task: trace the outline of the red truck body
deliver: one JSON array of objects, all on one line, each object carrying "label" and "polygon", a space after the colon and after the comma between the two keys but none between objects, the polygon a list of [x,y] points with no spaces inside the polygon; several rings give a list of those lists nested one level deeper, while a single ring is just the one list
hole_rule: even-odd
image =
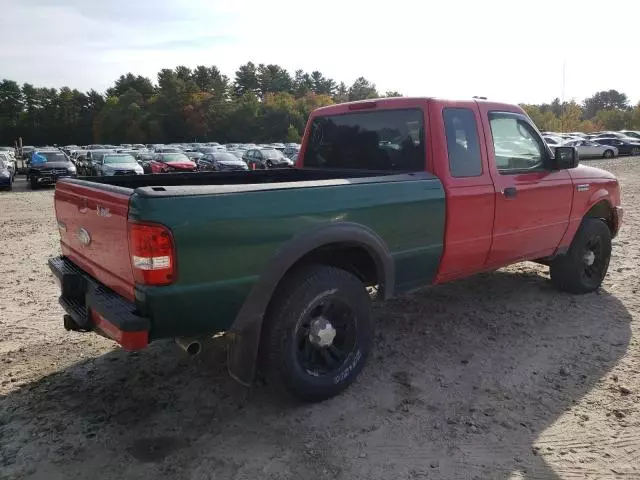
[{"label": "red truck body", "polygon": [[[423,110],[428,140],[425,146],[425,170],[437,176],[442,182],[446,196],[446,221],[443,256],[434,283],[438,284],[523,261],[547,258],[566,251],[585,215],[598,204],[607,205],[611,212],[610,225],[614,237],[619,227],[622,214],[618,181],[612,173],[584,165],[572,169],[550,170],[504,175],[498,172],[489,117],[489,112],[509,112],[527,117],[520,107],[509,104],[477,100],[455,101],[432,98],[407,98],[403,97],[343,104],[320,108],[312,113],[307,129],[316,116],[340,115],[363,111],[378,110],[419,109]],[[444,114],[445,109],[465,109],[473,112],[478,130],[482,170],[479,175],[461,178],[453,176],[450,170]],[[301,152],[306,151],[309,135],[306,131],[301,147]],[[296,167],[304,168],[304,155],[300,153]],[[514,196],[504,195],[510,188]]]}]

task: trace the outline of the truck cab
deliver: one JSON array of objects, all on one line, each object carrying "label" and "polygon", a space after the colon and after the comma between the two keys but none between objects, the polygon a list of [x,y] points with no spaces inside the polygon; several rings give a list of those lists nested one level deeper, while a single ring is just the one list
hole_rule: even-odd
[{"label": "truck cab", "polygon": [[[438,176],[446,192],[446,216],[443,253],[434,283],[441,283],[526,260],[547,260],[567,251],[584,217],[592,214],[604,219],[612,236],[616,235],[622,213],[618,183],[614,175],[606,171],[578,164],[577,153],[571,147],[558,147],[552,151],[526,113],[518,106],[481,100],[454,101],[431,98],[392,98],[351,103],[321,108],[312,113],[297,164],[297,168],[362,168],[357,162],[364,158],[370,163],[373,156],[349,151],[343,145],[357,145],[366,133],[363,126],[374,126],[369,132],[378,135],[381,147],[371,168],[416,171],[421,168]],[[401,135],[403,128],[414,145],[397,145],[392,137]],[[573,158],[567,162],[562,155]],[[419,144],[419,152],[413,150]]]}]

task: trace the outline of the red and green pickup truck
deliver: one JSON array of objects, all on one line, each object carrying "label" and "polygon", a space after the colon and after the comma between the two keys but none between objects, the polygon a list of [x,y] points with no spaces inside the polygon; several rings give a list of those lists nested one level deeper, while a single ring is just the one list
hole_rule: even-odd
[{"label": "red and green pickup truck", "polygon": [[598,289],[608,269],[612,238],[617,234],[622,218],[618,180],[608,172],[580,164],[574,147],[559,147],[551,151],[525,113],[517,106],[479,100],[453,101],[430,98],[399,98],[348,103],[318,109],[310,116],[295,169],[238,172],[221,172],[64,179],[56,185],[55,206],[63,256],[51,259],[49,265],[60,285],[65,327],[70,330],[94,331],[114,340],[128,350],[138,350],[157,339],[174,338],[191,354],[200,350],[199,340],[223,332],[230,334],[228,364],[231,375],[244,384],[251,384],[257,372],[305,401],[317,401],[331,397],[353,382],[363,367],[372,343],[371,292],[384,299],[424,286],[443,283],[526,260],[549,264],[552,282],[565,292],[586,293]]}]

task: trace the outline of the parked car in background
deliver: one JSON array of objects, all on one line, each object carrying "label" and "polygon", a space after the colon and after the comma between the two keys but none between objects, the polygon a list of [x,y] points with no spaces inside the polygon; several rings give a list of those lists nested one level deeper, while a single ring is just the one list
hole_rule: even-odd
[{"label": "parked car in background", "polygon": [[192,172],[197,170],[197,164],[189,159],[184,153],[181,152],[177,153],[156,153],[153,159],[150,163],[150,169],[151,173],[187,172]]},{"label": "parked car in background", "polygon": [[97,176],[128,175],[142,175],[144,172],[143,167],[139,165],[135,158],[131,154],[125,153],[105,153],[94,167]]},{"label": "parked car in background", "polygon": [[23,160],[28,160],[35,149],[35,147],[33,146],[23,146],[20,153]]},{"label": "parked car in background", "polygon": [[300,145],[296,144],[287,144],[284,149],[283,153],[286,157],[291,159],[293,155],[298,153],[300,149]]},{"label": "parked car in background", "polygon": [[628,137],[629,138],[639,139],[640,141],[640,131],[630,130],[622,130],[618,133],[620,133]]},{"label": "parked car in background", "polygon": [[8,155],[3,152],[0,152],[0,188],[8,190],[12,189],[14,178],[14,174],[10,168],[9,164]]},{"label": "parked car in background", "polygon": [[90,176],[97,175],[96,167],[99,163],[103,155],[107,153],[114,153],[116,150],[108,149],[96,149],[87,151],[87,157],[84,163],[84,167],[81,175]]},{"label": "parked car in background", "polygon": [[0,155],[5,155],[8,164],[8,168],[12,171],[12,175],[14,178],[17,173],[17,162],[15,156],[15,150],[11,147],[0,147]]},{"label": "parked car in background", "polygon": [[579,155],[579,158],[592,158],[594,157],[611,158],[618,156],[619,152],[617,147],[610,145],[602,145],[590,140],[572,140],[564,143],[564,146],[571,146],[575,147]]},{"label": "parked car in background", "polygon": [[139,165],[142,167],[145,174],[152,173],[151,168],[151,164],[156,154],[147,150],[143,150],[136,153],[135,158]]},{"label": "parked car in background", "polygon": [[244,154],[243,159],[247,164],[250,169],[262,169],[293,167],[293,162],[282,154],[283,153],[275,149],[253,149],[248,151]]},{"label": "parked car in background", "polygon": [[202,147],[198,147],[198,149],[190,148],[185,149],[183,152],[189,159],[195,162],[199,159],[205,154],[201,152],[198,150]]},{"label": "parked car in background", "polygon": [[636,141],[632,139],[628,139],[628,137],[620,138],[611,137],[607,138],[598,138],[600,137],[592,139],[598,144],[612,146],[617,148],[620,155],[625,155],[640,156],[640,139]]},{"label": "parked car in background", "polygon": [[198,165],[198,170],[203,171],[221,171],[244,170],[248,170],[248,166],[246,162],[238,158],[229,152],[221,151],[212,153],[208,153],[196,162]]},{"label": "parked car in background", "polygon": [[53,184],[59,179],[65,177],[75,177],[77,174],[76,166],[72,163],[65,153],[57,149],[42,149],[33,151],[28,161],[27,180],[31,189],[35,189],[42,185],[48,185]]},{"label": "parked car in background", "polygon": [[561,138],[562,137],[548,135],[544,135],[542,138],[549,146],[554,147],[563,145],[565,143],[565,139]]},{"label": "parked car in background", "polygon": [[634,140],[634,138],[628,136],[622,133],[618,132],[598,132],[593,139],[606,138],[617,138],[621,140]]},{"label": "parked car in background", "polygon": [[176,147],[168,147],[162,146],[155,149],[155,153],[183,153],[183,149]]},{"label": "parked car in background", "polygon": [[242,150],[238,149],[236,150],[228,150],[227,154],[228,153],[233,155],[237,158],[242,160],[246,150]]}]

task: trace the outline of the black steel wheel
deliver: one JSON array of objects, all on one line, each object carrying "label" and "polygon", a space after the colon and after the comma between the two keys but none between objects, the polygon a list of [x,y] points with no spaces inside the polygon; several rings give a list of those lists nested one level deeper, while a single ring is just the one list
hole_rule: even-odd
[{"label": "black steel wheel", "polygon": [[591,292],[599,288],[607,272],[611,255],[611,233],[608,226],[599,218],[585,218],[576,234],[568,252],[564,255],[559,256],[552,261],[550,271],[552,281],[559,289],[573,293],[586,293]]},{"label": "black steel wheel", "polygon": [[261,363],[268,383],[281,386],[300,400],[314,402],[324,400],[338,394],[354,381],[364,366],[373,339],[373,327],[370,316],[370,297],[363,283],[355,276],[345,270],[324,265],[311,265],[289,274],[279,288],[268,311],[261,344]]}]

